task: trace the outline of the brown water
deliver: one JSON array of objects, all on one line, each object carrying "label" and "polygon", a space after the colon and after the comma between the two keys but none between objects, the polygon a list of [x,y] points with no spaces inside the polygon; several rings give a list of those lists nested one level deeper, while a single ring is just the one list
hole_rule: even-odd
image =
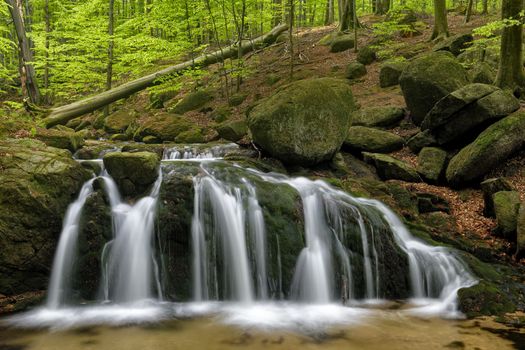
[{"label": "brown water", "polygon": [[502,325],[488,318],[465,321],[456,321],[437,319],[421,319],[405,316],[392,312],[384,312],[358,325],[335,328],[318,334],[306,334],[287,332],[266,332],[223,325],[211,318],[167,321],[147,326],[108,327],[104,326],[88,327],[59,331],[0,328],[0,350],[117,350],[218,349],[323,349],[396,350],[425,349],[473,349],[486,350],[525,349],[525,330]]}]

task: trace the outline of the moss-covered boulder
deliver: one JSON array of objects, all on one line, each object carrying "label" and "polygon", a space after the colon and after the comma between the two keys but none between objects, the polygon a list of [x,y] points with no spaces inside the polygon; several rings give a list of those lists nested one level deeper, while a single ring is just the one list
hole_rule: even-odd
[{"label": "moss-covered boulder", "polygon": [[160,163],[159,157],[156,153],[146,152],[138,152],[134,153],[122,152],[113,152],[105,154],[103,158],[104,165],[108,172],[114,179],[122,194],[126,196],[135,196],[143,194],[154,183],[158,176],[158,170]]},{"label": "moss-covered boulder", "polygon": [[366,66],[358,62],[353,62],[348,65],[346,69],[345,76],[348,79],[356,79],[361,77],[367,74]]},{"label": "moss-covered boulder", "polygon": [[376,55],[376,50],[369,46],[365,46],[361,48],[360,48],[357,54],[356,61],[364,65],[368,65],[372,63],[376,60],[377,56]]},{"label": "moss-covered boulder", "polygon": [[382,65],[380,70],[379,79],[381,88],[385,88],[397,85],[399,84],[399,79],[404,69],[408,66],[408,62],[403,61],[401,62],[387,62]]},{"label": "moss-covered boulder", "polygon": [[455,156],[451,160],[448,166],[446,174],[447,180],[452,186],[458,187],[469,183],[480,178],[496,166],[507,159],[512,155],[523,147],[525,140],[523,136],[525,133],[525,112],[516,112],[497,122],[488,128],[477,137],[476,140],[464,148]]},{"label": "moss-covered boulder", "polygon": [[501,191],[512,191],[513,189],[512,185],[505,178],[500,177],[496,178],[491,178],[481,182],[480,186],[483,193],[484,203],[484,215],[488,217],[495,217],[493,197],[494,194]]},{"label": "moss-covered boulder", "polygon": [[250,112],[248,116],[248,125],[255,143],[268,153],[286,163],[293,164],[311,165],[330,159],[340,148],[347,135],[350,124],[350,113],[356,109],[350,86],[343,80],[328,78],[303,80],[293,83],[279,90],[272,96],[259,102]]},{"label": "moss-covered boulder", "polygon": [[512,241],[515,241],[515,237],[517,226],[518,213],[520,205],[520,197],[518,192],[514,191],[501,191],[493,194],[493,199],[494,211],[497,223],[496,231],[505,238]]},{"label": "moss-covered boulder", "polygon": [[46,289],[54,253],[61,229],[63,217],[69,204],[75,199],[83,183],[90,178],[90,172],[73,159],[68,151],[47,146],[39,141],[27,139],[8,140],[0,140],[0,294],[9,296],[26,292]]},{"label": "moss-covered boulder", "polygon": [[429,183],[434,184],[438,183],[444,175],[446,168],[447,156],[447,152],[439,148],[433,147],[424,147],[420,152],[418,158],[418,163],[417,170],[424,180]]},{"label": "moss-covered boulder", "polygon": [[209,102],[213,100],[213,95],[209,91],[205,90],[198,90],[190,93],[185,96],[175,104],[169,107],[167,111],[177,114],[183,114],[190,111],[196,110],[203,107]]},{"label": "moss-covered boulder", "polygon": [[163,141],[174,141],[177,136],[181,133],[189,130],[193,128],[193,124],[182,116],[168,113],[160,113],[141,119],[139,123],[135,128],[129,127],[127,133],[132,132],[135,140],[140,141],[147,136],[154,136]]},{"label": "moss-covered boulder", "polygon": [[228,102],[229,106],[235,107],[240,105],[245,101],[248,96],[248,94],[246,93],[237,93],[229,97],[229,99]]},{"label": "moss-covered boulder", "polygon": [[412,60],[400,76],[400,84],[408,108],[411,114],[412,119],[416,125],[420,125],[426,115],[439,100],[454,91],[468,83],[468,76],[465,69],[455,58],[451,53],[442,51],[430,53]]},{"label": "moss-covered boulder", "polygon": [[247,135],[248,127],[245,120],[238,120],[236,121],[228,121],[223,123],[219,125],[216,129],[220,137],[221,138],[229,141],[236,142],[240,140]]},{"label": "moss-covered boulder", "polygon": [[348,135],[343,145],[344,148],[350,151],[357,152],[387,153],[401,149],[404,144],[404,140],[402,137],[386,131],[360,126],[354,126],[349,129]]},{"label": "moss-covered boulder", "polygon": [[470,78],[471,82],[474,83],[493,84],[496,79],[496,71],[491,65],[486,62],[481,62],[477,64],[468,71]]},{"label": "moss-covered boulder", "polygon": [[427,147],[434,146],[438,144],[434,137],[429,130],[425,130],[414,135],[407,140],[407,145],[410,149],[414,153],[418,154],[422,148]]},{"label": "moss-covered boulder", "polygon": [[380,178],[384,180],[392,180],[390,179],[400,180],[408,182],[421,182],[421,178],[418,173],[413,167],[406,163],[393,157],[387,155],[375,153],[370,153],[364,152],[363,155],[366,162],[374,165]]},{"label": "moss-covered boulder", "polygon": [[483,128],[519,109],[520,105],[519,100],[513,96],[510,92],[504,91],[494,86],[490,85],[476,83],[467,85],[457,90],[446,96],[438,102],[426,116],[421,126],[422,130],[430,130],[432,134],[440,145],[444,145],[450,143],[472,139],[472,135],[476,136],[480,128]]},{"label": "moss-covered boulder", "polygon": [[66,149],[72,152],[74,152],[82,147],[85,143],[84,139],[81,135],[74,132],[63,130],[51,129],[47,129],[39,128],[35,134],[35,138],[43,142],[47,145],[53,147],[62,149]]},{"label": "moss-covered boulder", "polygon": [[473,287],[460,289],[458,292],[458,302],[459,310],[463,312],[469,318],[486,315],[502,315],[516,310],[516,307],[508,297],[493,284],[483,280]]},{"label": "moss-covered boulder", "polygon": [[164,89],[152,88],[149,92],[150,108],[155,109],[163,108],[165,103],[170,100],[176,97],[179,93],[179,89],[173,88]]},{"label": "moss-covered boulder", "polygon": [[104,130],[109,133],[117,134],[120,133],[124,133],[132,122],[138,118],[138,113],[133,110],[124,109],[115,112],[106,117],[104,125]]},{"label": "moss-covered boulder", "polygon": [[356,126],[379,127],[393,127],[400,123],[400,121],[404,118],[405,114],[404,110],[402,108],[394,107],[372,107],[368,108],[364,108],[352,113],[352,125]]},{"label": "moss-covered boulder", "polygon": [[355,43],[353,35],[345,34],[347,35],[340,35],[335,37],[331,39],[330,44],[330,50],[332,53],[336,53],[345,51],[355,47]]},{"label": "moss-covered boulder", "polygon": [[434,47],[434,51],[446,51],[450,52],[455,56],[459,55],[466,49],[471,46],[474,39],[471,33],[467,33],[465,34],[458,34],[450,37],[444,40],[439,43]]},{"label": "moss-covered boulder", "polygon": [[207,141],[202,128],[197,126],[193,126],[192,128],[186,131],[179,133],[175,139],[175,142],[180,143],[204,143]]}]

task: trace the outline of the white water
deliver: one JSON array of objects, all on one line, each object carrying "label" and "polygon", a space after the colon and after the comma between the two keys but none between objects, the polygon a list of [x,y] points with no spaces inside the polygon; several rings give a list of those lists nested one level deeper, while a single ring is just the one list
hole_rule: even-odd
[{"label": "white water", "polygon": [[167,149],[164,151],[163,158],[165,160],[203,160],[218,159],[239,148],[239,146],[233,143],[229,143],[231,144],[217,145],[210,148],[201,148],[197,146],[178,146]]}]

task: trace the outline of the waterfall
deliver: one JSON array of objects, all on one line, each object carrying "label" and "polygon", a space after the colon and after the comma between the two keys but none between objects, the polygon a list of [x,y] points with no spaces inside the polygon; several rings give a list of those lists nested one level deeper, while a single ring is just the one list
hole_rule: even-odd
[{"label": "waterfall", "polygon": [[205,160],[218,159],[224,156],[230,152],[238,149],[239,147],[237,144],[231,143],[229,144],[217,145],[210,148],[204,148],[197,146],[177,146],[170,148],[165,149],[163,156],[163,160]]},{"label": "waterfall", "polygon": [[68,208],[64,217],[63,226],[54,258],[51,276],[48,290],[47,305],[50,308],[55,309],[68,302],[70,297],[71,281],[71,277],[75,262],[79,229],[82,212],[85,203],[90,194],[93,193],[93,183],[94,179],[91,179],[82,186],[79,196]]}]

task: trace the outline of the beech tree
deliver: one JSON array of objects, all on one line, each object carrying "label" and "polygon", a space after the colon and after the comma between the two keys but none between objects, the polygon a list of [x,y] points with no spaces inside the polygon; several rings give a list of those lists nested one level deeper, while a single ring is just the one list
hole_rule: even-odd
[{"label": "beech tree", "polygon": [[449,36],[448,24],[447,17],[446,0],[434,0],[434,11],[435,21],[434,26],[433,33],[430,40],[445,38]]}]

